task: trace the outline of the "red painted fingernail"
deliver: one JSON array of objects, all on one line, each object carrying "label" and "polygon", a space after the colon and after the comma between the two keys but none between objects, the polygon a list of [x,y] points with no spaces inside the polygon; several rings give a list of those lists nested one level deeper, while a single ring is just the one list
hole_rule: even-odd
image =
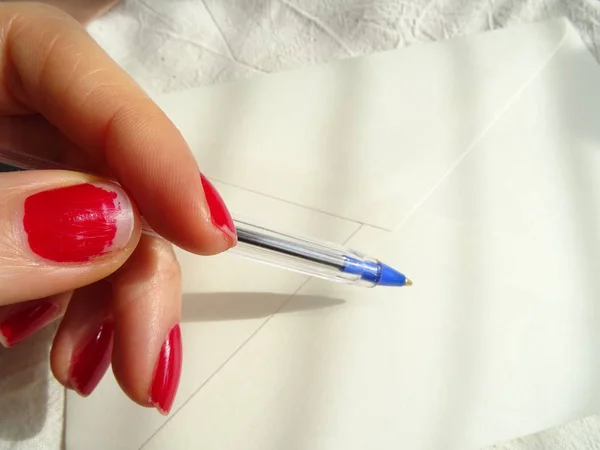
[{"label": "red painted fingernail", "polygon": [[32,195],[25,200],[23,223],[29,245],[32,251],[43,258],[58,262],[85,262],[97,257],[123,248],[130,239],[134,225],[133,209],[126,194],[115,185],[103,184],[81,184],[40,192]]},{"label": "red painted fingernail", "polygon": [[231,239],[237,240],[237,233],[231,215],[222,198],[216,189],[204,175],[201,175],[201,180],[208,206],[209,206],[211,217],[214,225],[226,233]]},{"label": "red painted fingernail", "polygon": [[182,366],[182,346],[181,331],[179,325],[175,325],[170,331],[164,343],[161,348],[155,370],[152,384],[149,395],[150,401],[158,410],[162,414],[167,415],[171,409],[179,383]]},{"label": "red painted fingernail", "polygon": [[111,321],[105,321],[91,336],[87,336],[87,340],[82,343],[83,345],[77,349],[73,355],[70,368],[70,386],[81,395],[85,397],[91,394],[102,378],[110,364],[113,344],[113,326]]},{"label": "red painted fingernail", "polygon": [[55,302],[41,301],[35,301],[33,305],[29,306],[25,306],[7,317],[3,321],[0,325],[0,343],[6,347],[11,347],[25,339],[54,320],[57,316],[60,309],[59,305]]}]

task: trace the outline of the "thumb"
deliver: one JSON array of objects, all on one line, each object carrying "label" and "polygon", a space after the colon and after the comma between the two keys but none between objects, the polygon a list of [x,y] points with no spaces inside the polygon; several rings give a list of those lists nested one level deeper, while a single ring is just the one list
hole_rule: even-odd
[{"label": "thumb", "polygon": [[0,174],[0,305],[44,297],[72,290],[92,283],[106,277],[118,269],[129,257],[137,245],[140,235],[140,217],[128,196],[119,186],[98,178],[78,173],[59,171],[29,171]]}]

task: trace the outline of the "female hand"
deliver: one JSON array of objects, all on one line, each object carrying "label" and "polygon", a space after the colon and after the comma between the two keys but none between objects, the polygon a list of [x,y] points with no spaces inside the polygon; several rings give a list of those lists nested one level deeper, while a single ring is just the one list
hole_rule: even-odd
[{"label": "female hand", "polygon": [[[38,4],[4,3],[0,5],[0,147],[27,152],[100,175],[96,177],[76,172],[54,171],[0,173],[0,341],[11,347],[51,321],[62,319],[51,352],[51,368],[62,385],[89,396],[110,364],[121,387],[132,400],[144,406],[153,406],[166,415],[172,406],[181,370],[180,295],[180,271],[169,242],[202,256],[220,253],[235,244],[236,236],[231,217],[217,192],[199,173],[195,159],[177,129],[135,83],[96,45],[79,23],[58,9]],[[165,240],[140,234],[140,213]],[[106,180],[116,179],[122,188]]]}]

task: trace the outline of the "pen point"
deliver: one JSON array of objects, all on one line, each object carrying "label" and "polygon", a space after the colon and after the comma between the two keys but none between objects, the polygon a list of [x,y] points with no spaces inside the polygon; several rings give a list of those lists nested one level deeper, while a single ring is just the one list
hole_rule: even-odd
[{"label": "pen point", "polygon": [[413,284],[412,280],[411,280],[407,278],[405,284],[407,286],[412,286]]},{"label": "pen point", "polygon": [[382,286],[392,286],[401,287],[406,285],[413,284],[406,277],[406,276],[389,266],[380,262],[380,277],[378,281],[377,280],[377,285]]}]

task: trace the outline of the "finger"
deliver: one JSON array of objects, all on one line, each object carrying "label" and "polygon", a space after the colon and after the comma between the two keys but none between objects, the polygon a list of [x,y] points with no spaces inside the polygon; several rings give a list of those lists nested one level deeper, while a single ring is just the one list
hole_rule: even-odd
[{"label": "finger", "polygon": [[[115,175],[110,171],[103,159],[99,159],[96,155],[91,155],[83,152],[72,142],[63,135],[60,131],[41,116],[37,115],[0,116],[0,157],[6,155],[10,158],[16,152],[28,156],[41,158],[67,166],[73,170],[82,171],[111,178]],[[5,149],[11,153],[6,154]]]},{"label": "finger", "polygon": [[179,324],[181,309],[181,276],[180,269],[170,245],[164,241],[144,235],[134,254],[121,269],[111,277],[113,284],[113,296],[111,308],[114,320],[115,338],[112,363],[115,375],[124,391],[136,402],[145,406],[154,405],[162,414],[168,414],[172,405],[179,382],[182,362],[182,348]]},{"label": "finger", "polygon": [[64,386],[77,392],[84,397],[89,396],[101,380],[110,364],[113,344],[113,330],[112,321],[110,317],[109,304],[113,289],[107,281],[100,281],[76,291],[61,322],[53,343],[50,360],[53,373],[58,381]]},{"label": "finger", "polygon": [[[86,23],[102,15],[118,2],[118,0],[44,0],[45,3],[54,5],[65,11],[82,23]],[[11,0],[14,1],[25,1],[23,0]]]},{"label": "finger", "polygon": [[67,292],[43,298],[0,307],[0,344],[5,347],[11,347],[16,345],[38,331],[61,317],[66,309],[73,292]]},{"label": "finger", "polygon": [[120,187],[100,179],[73,172],[50,171],[4,173],[0,175],[0,279],[0,305],[45,297],[55,294],[69,291],[105,278],[119,268],[132,253],[139,240],[140,232],[140,220],[126,194]]},{"label": "finger", "polygon": [[212,254],[223,251],[236,243],[236,233],[230,216],[222,201],[213,201],[210,192],[205,196],[196,161],[178,130],[149,98],[98,46],[79,23],[55,8],[8,3],[0,6],[0,26],[5,32],[0,48],[4,55],[0,73],[0,111],[15,113],[38,111],[82,149],[105,159],[121,184],[130,192],[141,211],[155,231],[177,245],[195,253]]}]

